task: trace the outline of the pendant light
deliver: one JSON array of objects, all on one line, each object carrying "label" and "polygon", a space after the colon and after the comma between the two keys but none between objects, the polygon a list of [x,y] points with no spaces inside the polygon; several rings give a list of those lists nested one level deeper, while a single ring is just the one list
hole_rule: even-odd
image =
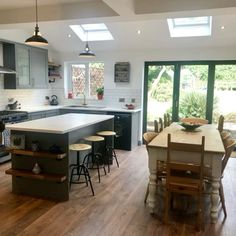
[{"label": "pendant light", "polygon": [[17,72],[13,70],[5,67],[4,66],[0,66],[0,74],[14,74]]},{"label": "pendant light", "polygon": [[86,31],[86,43],[84,51],[82,51],[79,55],[79,57],[95,57],[95,55],[90,49],[88,43],[88,31]]},{"label": "pendant light", "polygon": [[38,19],[37,4],[37,0],[36,1],[36,24],[35,28],[34,35],[26,40],[25,43],[30,45],[37,46],[43,46],[48,45],[48,41],[41,36],[39,30],[38,23]]}]

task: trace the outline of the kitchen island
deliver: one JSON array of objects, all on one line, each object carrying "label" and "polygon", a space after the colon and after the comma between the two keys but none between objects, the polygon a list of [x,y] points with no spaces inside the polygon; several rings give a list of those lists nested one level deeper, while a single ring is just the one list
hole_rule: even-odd
[{"label": "kitchen island", "polygon": [[[12,160],[12,168],[5,172],[12,175],[12,193],[24,194],[46,198],[61,201],[69,200],[69,178],[70,172],[69,165],[76,162],[76,152],[69,152],[69,145],[73,143],[84,142],[84,137],[94,134],[99,131],[104,130],[114,130],[114,125],[113,116],[109,115],[104,115],[72,114],[71,113],[62,115],[24,122],[16,124],[10,124],[5,127],[11,130],[11,139],[18,139],[18,143],[21,138],[21,145],[25,143],[23,148],[19,144],[18,150],[16,145],[17,143],[13,143],[16,147],[11,150]],[[42,171],[38,174],[35,174],[31,171],[37,162]],[[39,143],[39,151],[31,151],[32,143]]]}]

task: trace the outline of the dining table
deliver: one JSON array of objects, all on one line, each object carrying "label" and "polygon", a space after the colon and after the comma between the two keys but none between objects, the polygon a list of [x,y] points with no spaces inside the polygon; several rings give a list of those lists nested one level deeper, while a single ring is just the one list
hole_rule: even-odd
[{"label": "dining table", "polygon": [[[201,126],[196,129],[192,130],[187,130],[182,127],[179,123],[174,122],[169,126],[167,127],[154,138],[148,145],[148,165],[150,174],[149,179],[149,193],[147,202],[151,213],[153,213],[158,204],[156,196],[157,186],[157,169],[157,161],[166,161],[167,157],[167,138],[168,134],[171,134],[171,138],[173,142],[187,143],[194,144],[201,144],[201,137],[205,135],[204,162],[204,166],[208,166],[210,168],[211,188],[211,204],[210,209],[211,223],[216,223],[218,218],[219,189],[220,185],[221,171],[222,158],[225,152],[224,146],[219,132],[216,125],[212,124],[206,124]],[[197,157],[193,152],[189,153],[186,151],[175,156],[176,160],[182,161],[187,163],[191,163],[198,162]]]}]

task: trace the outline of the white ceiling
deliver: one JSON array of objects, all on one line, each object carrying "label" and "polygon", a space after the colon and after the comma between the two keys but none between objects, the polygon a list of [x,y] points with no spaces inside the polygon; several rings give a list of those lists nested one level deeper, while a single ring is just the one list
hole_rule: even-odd
[{"label": "white ceiling", "polygon": [[[101,51],[112,50],[116,51],[125,50],[141,50],[167,48],[188,48],[192,47],[196,48],[213,47],[236,47],[236,35],[235,31],[236,13],[236,0],[179,0],[177,5],[176,1],[170,0],[163,1],[159,0],[64,0],[38,0],[38,6],[39,25],[42,35],[49,41],[51,49],[62,52],[74,52],[81,51],[84,47],[84,43],[69,29],[69,24],[92,23],[97,23],[101,22],[105,23],[112,34],[115,40],[111,41],[97,42],[89,42],[90,46],[93,51]],[[20,42],[22,42],[32,34],[35,26],[35,0],[0,0],[0,38]],[[212,37],[170,38],[166,18],[172,17],[205,16],[203,15],[213,15],[212,32]],[[225,29],[221,30],[221,25],[225,25]],[[137,34],[137,30],[141,30],[141,35]],[[72,37],[68,38],[69,33]]]}]

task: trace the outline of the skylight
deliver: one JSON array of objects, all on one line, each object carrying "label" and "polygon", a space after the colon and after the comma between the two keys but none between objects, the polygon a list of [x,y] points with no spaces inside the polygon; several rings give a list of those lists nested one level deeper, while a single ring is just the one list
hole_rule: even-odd
[{"label": "skylight", "polygon": [[83,41],[98,41],[109,40],[113,40],[113,37],[107,27],[104,23],[100,23],[98,24],[90,24],[74,25],[70,25],[70,27],[79,38]]},{"label": "skylight", "polygon": [[212,16],[202,16],[200,17],[176,18],[168,19],[167,20],[171,37],[190,37],[203,36],[207,36],[211,35]]}]

